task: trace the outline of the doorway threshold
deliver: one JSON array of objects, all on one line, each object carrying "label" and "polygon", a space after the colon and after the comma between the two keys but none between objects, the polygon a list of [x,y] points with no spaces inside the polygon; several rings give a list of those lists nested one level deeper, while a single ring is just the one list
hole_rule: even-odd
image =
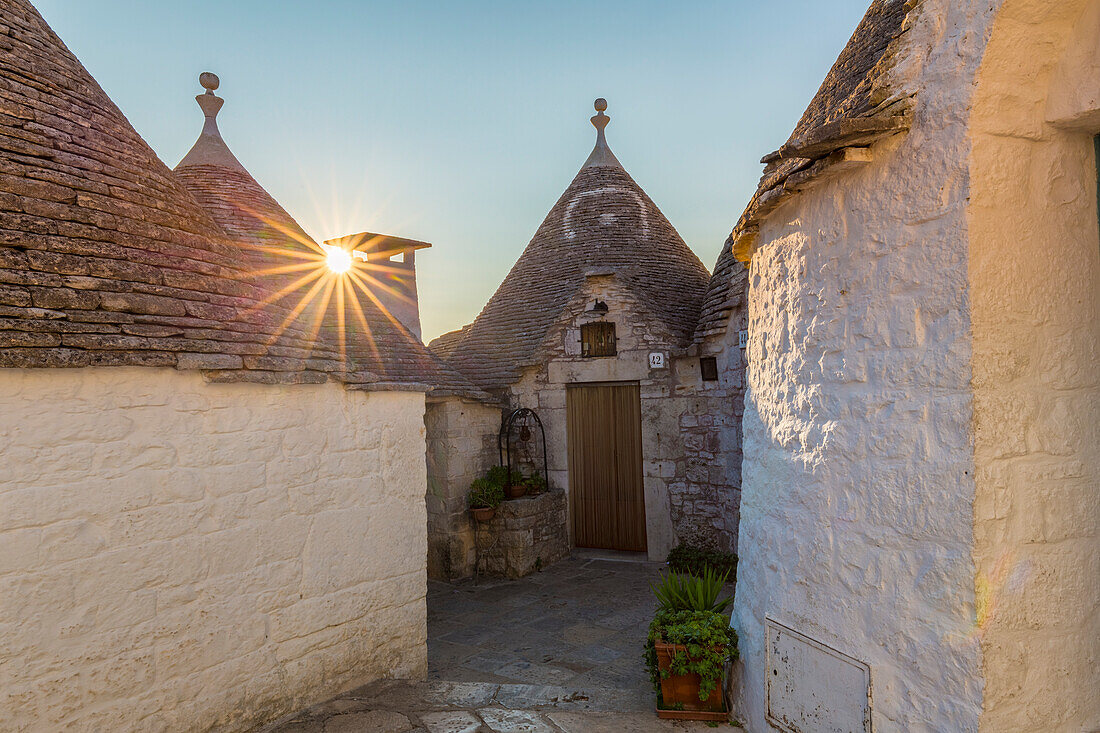
[{"label": "doorway threshold", "polygon": [[575,547],[572,551],[572,556],[578,559],[585,560],[597,560],[634,563],[649,563],[647,552],[637,552]]}]

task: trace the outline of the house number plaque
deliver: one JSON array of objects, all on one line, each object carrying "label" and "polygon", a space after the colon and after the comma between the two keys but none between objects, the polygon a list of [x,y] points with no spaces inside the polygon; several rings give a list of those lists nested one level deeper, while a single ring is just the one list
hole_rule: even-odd
[{"label": "house number plaque", "polygon": [[665,368],[666,363],[665,358],[665,354],[662,352],[651,352],[649,355],[649,367],[652,369],[660,369]]}]

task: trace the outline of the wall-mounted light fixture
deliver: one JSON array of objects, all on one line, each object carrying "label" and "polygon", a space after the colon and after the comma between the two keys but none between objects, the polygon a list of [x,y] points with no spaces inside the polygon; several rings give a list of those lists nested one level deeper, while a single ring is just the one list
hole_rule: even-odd
[{"label": "wall-mounted light fixture", "polygon": [[593,304],[592,307],[587,310],[587,313],[593,315],[603,315],[607,313],[609,309],[606,303],[602,300],[596,299]]}]

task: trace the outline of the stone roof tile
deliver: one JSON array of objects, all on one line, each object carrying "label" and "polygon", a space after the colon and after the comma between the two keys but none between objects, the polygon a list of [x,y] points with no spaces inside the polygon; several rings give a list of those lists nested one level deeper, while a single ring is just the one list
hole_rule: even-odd
[{"label": "stone roof tile", "polygon": [[453,353],[455,349],[461,342],[468,332],[472,324],[468,324],[460,328],[443,334],[430,341],[428,345],[429,349],[437,356],[445,361],[449,359]]},{"label": "stone roof tile", "polygon": [[[275,338],[281,314],[254,310],[264,291],[250,278],[225,234],[177,182],[98,85],[25,0],[0,0],[0,46],[0,272],[3,306],[0,325],[0,366],[179,365],[179,354],[258,352],[271,340],[290,352],[307,352],[308,342],[292,329]],[[191,323],[187,317],[215,312],[218,318]],[[144,322],[161,318],[178,320],[169,325]]]},{"label": "stone roof tile", "polygon": [[743,287],[747,280],[737,280],[742,286],[735,288],[736,275],[746,268],[732,253],[732,236],[726,240],[718,257],[701,304],[699,317],[694,333],[694,342],[700,342],[707,338],[719,335],[725,332],[731,310],[739,305],[744,297]]}]

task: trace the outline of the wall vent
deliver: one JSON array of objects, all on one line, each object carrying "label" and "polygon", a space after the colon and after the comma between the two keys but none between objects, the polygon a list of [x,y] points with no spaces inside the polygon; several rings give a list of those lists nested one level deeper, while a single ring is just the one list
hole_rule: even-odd
[{"label": "wall vent", "polygon": [[868,665],[766,617],[766,717],[773,726],[788,733],[871,733],[871,679]]}]

